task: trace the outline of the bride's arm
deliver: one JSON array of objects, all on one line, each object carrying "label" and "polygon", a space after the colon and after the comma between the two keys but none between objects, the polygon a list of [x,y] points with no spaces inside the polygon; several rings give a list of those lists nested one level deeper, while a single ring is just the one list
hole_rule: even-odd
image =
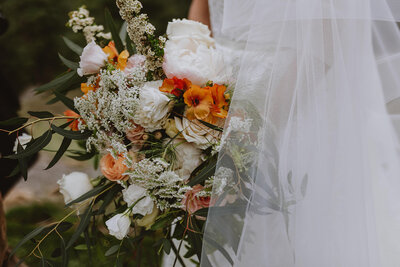
[{"label": "bride's arm", "polygon": [[189,12],[188,18],[192,20],[198,21],[209,26],[210,26],[209,9],[208,4],[208,0],[192,0],[192,3]]}]

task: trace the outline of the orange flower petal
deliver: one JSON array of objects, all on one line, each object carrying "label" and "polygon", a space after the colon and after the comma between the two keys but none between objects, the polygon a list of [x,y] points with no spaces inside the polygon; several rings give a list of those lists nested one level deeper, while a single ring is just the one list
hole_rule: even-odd
[{"label": "orange flower petal", "polygon": [[73,121],[72,122],[69,126],[70,127],[72,131],[76,131],[80,130],[78,128],[80,115],[71,110],[66,110],[65,112],[64,110],[64,115],[68,117],[74,117],[77,119],[73,119],[71,118],[66,120],[69,122]]},{"label": "orange flower petal", "polygon": [[87,83],[81,83],[81,91],[85,94],[86,94],[90,91],[94,91],[95,89],[93,85],[87,85]]},{"label": "orange flower petal", "polygon": [[114,42],[110,41],[108,45],[107,46],[103,48],[103,52],[107,54],[110,61],[114,61],[114,58],[118,57],[118,52],[115,46]]},{"label": "orange flower petal", "polygon": [[129,52],[126,50],[125,50],[121,52],[118,57],[118,61],[117,68],[121,69],[119,70],[124,70],[126,68],[128,59],[129,57]]},{"label": "orange flower petal", "polygon": [[208,104],[203,104],[196,106],[194,109],[194,114],[196,118],[200,120],[205,120],[203,119],[207,118],[210,113],[210,108]]}]

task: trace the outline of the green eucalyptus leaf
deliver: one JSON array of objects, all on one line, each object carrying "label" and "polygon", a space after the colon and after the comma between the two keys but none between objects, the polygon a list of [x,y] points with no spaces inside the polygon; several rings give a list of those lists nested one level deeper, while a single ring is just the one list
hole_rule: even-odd
[{"label": "green eucalyptus leaf", "polygon": [[69,71],[71,72],[67,72],[61,76],[55,79],[50,82],[35,89],[35,90],[37,93],[41,93],[49,90],[54,89],[69,81],[72,77],[76,75],[76,71]]},{"label": "green eucalyptus leaf", "polygon": [[94,188],[88,192],[84,194],[76,199],[66,204],[66,206],[70,206],[77,203],[81,202],[97,195],[109,187],[113,186],[113,184],[106,184],[104,185],[100,185]]},{"label": "green eucalyptus leaf", "polygon": [[57,126],[56,127],[53,123],[51,126],[51,127],[55,132],[67,138],[75,140],[85,140],[91,136],[92,134],[92,132],[88,131],[86,131],[82,133],[79,131],[66,130]]},{"label": "green eucalyptus leaf", "polygon": [[70,109],[77,113],[79,113],[80,112],[76,110],[74,105],[74,101],[63,94],[55,90],[53,90],[53,92],[58,99],[65,105]]},{"label": "green eucalyptus leaf", "polygon": [[63,57],[59,52],[58,55],[60,59],[63,63],[63,64],[69,68],[74,70],[78,69],[79,65],[80,64],[67,59],[64,57]]},{"label": "green eucalyptus leaf", "polygon": [[118,251],[120,246],[121,245],[115,245],[111,247],[105,252],[105,256],[107,257],[112,255]]},{"label": "green eucalyptus leaf", "polygon": [[28,241],[29,241],[33,238],[38,235],[44,230],[48,227],[45,226],[43,226],[35,229],[31,232],[22,238],[22,239],[14,248],[11,252],[10,255],[10,257],[15,254],[16,251],[23,245]]},{"label": "green eucalyptus leaf", "polygon": [[33,155],[38,152],[42,149],[49,144],[52,138],[52,134],[53,134],[51,130],[47,130],[43,135],[36,139],[30,142],[27,146],[22,152],[12,155],[6,156],[6,158],[15,159],[25,158]]},{"label": "green eucalyptus leaf", "polygon": [[64,137],[59,149],[58,150],[52,160],[49,164],[45,169],[46,170],[50,169],[52,167],[59,161],[70,145],[72,141],[72,140],[66,137]]},{"label": "green eucalyptus leaf", "polygon": [[28,118],[16,117],[4,121],[0,121],[0,125],[1,127],[6,126],[20,126],[24,124],[28,121]]},{"label": "green eucalyptus leaf", "polygon": [[41,118],[39,119],[49,118],[53,118],[54,116],[53,114],[47,111],[42,111],[38,112],[34,111],[28,111],[28,114],[34,117]]},{"label": "green eucalyptus leaf", "polygon": [[83,48],[75,43],[73,42],[69,39],[68,38],[63,36],[64,37],[62,37],[64,41],[68,48],[69,48],[78,55],[80,56],[82,53],[83,52]]},{"label": "green eucalyptus leaf", "polygon": [[110,9],[105,9],[105,16],[106,24],[108,27],[112,35],[112,38],[115,44],[117,50],[120,54],[124,49],[124,47],[118,31],[111,14],[109,10]]},{"label": "green eucalyptus leaf", "polygon": [[202,124],[214,130],[221,132],[223,132],[223,128],[217,126],[202,120],[199,120]]},{"label": "green eucalyptus leaf", "polygon": [[[66,247],[67,250],[72,247],[72,246],[79,237],[87,227],[90,221],[90,218],[92,214],[92,206],[90,205],[81,217],[81,219],[80,223],[69,241]],[[84,244],[85,248],[87,247]]]}]

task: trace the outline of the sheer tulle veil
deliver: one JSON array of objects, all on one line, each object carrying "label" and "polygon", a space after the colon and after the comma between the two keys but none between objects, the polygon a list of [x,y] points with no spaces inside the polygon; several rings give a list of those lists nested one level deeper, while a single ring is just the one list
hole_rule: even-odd
[{"label": "sheer tulle veil", "polygon": [[[242,45],[240,62],[235,81],[235,89],[220,151],[217,172],[230,169],[232,174],[223,191],[213,191],[214,206],[210,209],[203,242],[202,266],[331,267],[400,267],[400,151],[399,140],[395,128],[399,128],[398,115],[388,114],[387,104],[393,105],[400,96],[400,35],[396,22],[400,15],[400,2],[396,0],[224,0],[221,30],[215,39]],[[221,183],[216,174],[215,183]]]}]

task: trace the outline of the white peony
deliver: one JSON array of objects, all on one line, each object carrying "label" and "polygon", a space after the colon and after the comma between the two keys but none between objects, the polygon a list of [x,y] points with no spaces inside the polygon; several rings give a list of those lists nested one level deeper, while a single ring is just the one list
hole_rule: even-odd
[{"label": "white peony", "polygon": [[188,179],[195,168],[197,168],[202,162],[201,155],[202,157],[202,151],[198,148],[193,143],[189,143],[184,140],[178,138],[173,140],[173,144],[176,145],[175,150],[176,157],[176,161],[174,167],[177,170],[175,171],[182,179]]},{"label": "white peony", "polygon": [[167,119],[172,107],[172,103],[166,95],[159,90],[159,88],[162,84],[162,81],[146,82],[141,89],[139,99],[140,97],[139,106],[137,112],[134,119],[135,123],[141,126],[147,130],[151,132],[157,130],[162,129]]},{"label": "white peony", "polygon": [[25,149],[28,143],[32,140],[32,136],[28,134],[24,133],[20,136],[18,136],[16,140],[13,148],[13,152],[17,153],[18,149],[18,143],[20,143],[23,149]]},{"label": "white peony", "polygon": [[198,22],[186,20],[175,20],[169,23],[167,30],[168,40],[165,44],[163,69],[167,77],[171,78],[175,76],[182,79],[186,78],[196,85],[202,86],[211,80],[217,83],[224,83],[229,75],[229,71],[225,68],[224,60],[222,54],[214,48],[214,41],[211,37],[208,27]]},{"label": "white peony", "polygon": [[93,189],[93,187],[90,181],[89,177],[86,173],[78,172],[73,172],[67,175],[64,174],[62,178],[57,182],[59,185],[59,192],[63,195],[65,203],[67,204]]},{"label": "white peony", "polygon": [[168,23],[167,33],[169,40],[188,39],[195,41],[199,44],[203,44],[209,47],[214,46],[216,41],[211,37],[211,33],[208,26],[196,21],[184,19],[174,19],[173,21]]},{"label": "white peony", "polygon": [[132,184],[127,188],[122,191],[124,200],[130,208],[133,204],[132,210],[132,214],[140,214],[144,216],[148,214],[152,213],[154,204],[153,200],[149,197],[145,189],[139,186]]},{"label": "white peony", "polygon": [[106,225],[109,231],[109,234],[115,237],[120,240],[121,240],[126,237],[129,232],[131,222],[128,214],[117,214],[105,222]]},{"label": "white peony", "polygon": [[78,75],[80,76],[98,73],[102,67],[104,67],[106,64],[108,57],[106,53],[104,53],[100,46],[99,46],[93,41],[92,41],[85,47],[81,56],[80,57],[81,61],[80,59],[79,67],[77,70]]},{"label": "white peony", "polygon": [[195,120],[189,121],[185,115],[182,119],[175,116],[175,123],[178,130],[181,131],[182,135],[188,142],[196,144],[200,149],[205,149],[215,143],[216,143],[216,137],[219,137],[220,134],[199,122],[199,121]]}]

